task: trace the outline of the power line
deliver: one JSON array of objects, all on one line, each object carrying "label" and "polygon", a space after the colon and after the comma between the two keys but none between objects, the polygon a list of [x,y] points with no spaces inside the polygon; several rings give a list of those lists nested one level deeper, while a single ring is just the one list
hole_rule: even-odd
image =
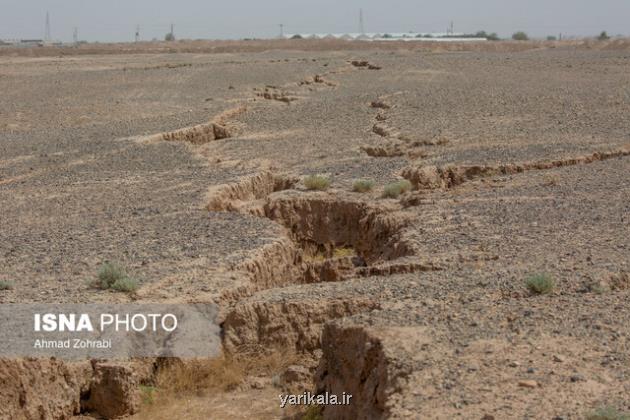
[{"label": "power line", "polygon": [[[136,26],[135,37],[135,42],[139,42],[140,38],[140,26],[138,25]],[[172,29],[171,30],[172,32]]]},{"label": "power line", "polygon": [[49,13],[47,10],[46,14],[45,29],[45,34],[44,38],[46,42],[50,42],[51,40],[51,31],[50,22]]},{"label": "power line", "polygon": [[359,31],[362,35],[363,34],[365,33],[364,26],[363,9],[360,9],[359,14]]}]

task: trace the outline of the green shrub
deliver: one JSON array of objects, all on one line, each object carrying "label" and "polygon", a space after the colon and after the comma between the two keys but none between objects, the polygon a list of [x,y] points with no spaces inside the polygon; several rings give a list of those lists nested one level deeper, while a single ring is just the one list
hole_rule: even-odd
[{"label": "green shrub", "polygon": [[324,176],[318,175],[312,175],[304,178],[304,183],[305,187],[309,190],[325,190],[329,187],[331,183],[330,179]]},{"label": "green shrub", "polygon": [[0,291],[5,290],[10,290],[14,288],[13,283],[6,281],[0,281]]},{"label": "green shrub", "polygon": [[105,261],[99,268],[97,273],[97,277],[99,282],[99,286],[104,289],[108,289],[117,281],[123,278],[127,275],[124,267],[117,263],[113,262]]},{"label": "green shrub", "polygon": [[555,286],[553,279],[549,275],[545,274],[538,274],[529,277],[526,282],[526,286],[532,293],[537,294],[548,294],[552,292]]},{"label": "green shrub", "polygon": [[498,41],[499,39],[498,34],[496,33],[490,33],[490,34],[485,31],[481,30],[474,34],[474,37],[479,38],[486,38],[487,40],[494,41]]},{"label": "green shrub", "polygon": [[358,180],[353,183],[353,191],[361,193],[365,193],[371,191],[373,188],[375,183],[371,180]]},{"label": "green shrub", "polygon": [[512,39],[518,41],[525,41],[529,40],[529,38],[527,34],[524,32],[521,31],[517,32],[512,35]]},{"label": "green shrub", "polygon": [[115,281],[111,286],[110,289],[122,292],[133,292],[137,290],[138,286],[138,282],[135,278],[129,277],[125,277]]},{"label": "green shrub", "polygon": [[407,180],[402,180],[386,185],[383,192],[383,198],[398,198],[402,194],[411,190],[412,184]]},{"label": "green shrub", "polygon": [[601,407],[590,413],[586,416],[586,420],[630,420],[630,414],[626,413],[622,413],[613,407]]},{"label": "green shrub", "polygon": [[139,386],[141,393],[142,399],[144,404],[149,405],[153,404],[155,402],[155,398],[156,388],[153,386],[145,385],[141,385]]},{"label": "green shrub", "polygon": [[100,288],[105,290],[109,289],[124,292],[134,292],[138,287],[138,281],[128,275],[126,269],[120,264],[113,262],[104,262],[99,268],[97,274],[97,280],[95,285]]},{"label": "green shrub", "polygon": [[597,39],[600,41],[605,41],[610,39],[610,37],[607,33],[606,31],[602,31],[600,35],[599,35]]},{"label": "green shrub", "polygon": [[500,38],[497,33],[492,33],[488,35],[487,38],[490,41],[499,41],[500,39]]}]

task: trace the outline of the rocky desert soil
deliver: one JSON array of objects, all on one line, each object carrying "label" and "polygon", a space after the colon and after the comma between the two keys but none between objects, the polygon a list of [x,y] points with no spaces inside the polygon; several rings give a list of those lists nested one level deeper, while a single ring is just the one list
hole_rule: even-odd
[{"label": "rocky desert soil", "polygon": [[[37,419],[102,418],[299,418],[314,411],[279,408],[278,393],[310,391],[353,394],[352,405],[321,407],[316,414],[326,419],[582,419],[601,407],[630,412],[630,48],[627,43],[490,43],[486,46],[417,47],[397,43],[356,48],[296,41],[275,45],[180,46],[175,51],[91,49],[76,53],[0,54],[0,280],[14,287],[0,291],[0,303],[49,302],[216,302],[220,307],[225,355],[292,354],[266,374],[247,374],[229,391],[185,395],[153,408],[142,395],[153,386],[161,366],[155,361],[65,363],[57,360],[0,360],[0,418]],[[87,282],[104,260],[119,261],[142,280],[138,292],[130,294],[93,289]],[[534,293],[526,281],[542,275],[555,285],[548,293]],[[331,185],[322,191],[309,190],[304,182],[308,176],[325,176]],[[365,193],[352,190],[356,180],[370,180],[374,187]],[[409,184],[400,195],[384,193],[390,183]]]}]

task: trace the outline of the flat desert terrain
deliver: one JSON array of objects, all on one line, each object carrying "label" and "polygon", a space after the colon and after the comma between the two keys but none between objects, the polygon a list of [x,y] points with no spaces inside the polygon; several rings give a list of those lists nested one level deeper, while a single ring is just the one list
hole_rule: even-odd
[{"label": "flat desert terrain", "polygon": [[[0,281],[11,286],[0,292],[0,303],[214,302],[219,304],[224,352],[222,362],[200,362],[210,377],[234,376],[219,384],[198,383],[165,392],[159,379],[165,365],[155,361],[65,363],[57,360],[0,360],[0,417],[33,419],[106,418],[397,419],[582,419],[599,410],[630,411],[630,48],[626,43],[503,43],[449,47],[359,43],[360,49],[297,41],[277,45],[163,50],[88,50],[81,54],[0,54]],[[95,289],[89,282],[104,261],[117,261],[141,281],[133,293]],[[353,395],[350,406],[280,408],[278,394],[307,392]]]}]

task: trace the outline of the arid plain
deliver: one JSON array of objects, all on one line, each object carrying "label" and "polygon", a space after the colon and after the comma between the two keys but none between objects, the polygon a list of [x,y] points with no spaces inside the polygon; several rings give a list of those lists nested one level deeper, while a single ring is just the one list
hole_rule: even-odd
[{"label": "arid plain", "polygon": [[[207,374],[167,393],[159,376],[191,369],[157,361],[63,363],[57,360],[0,360],[0,417],[44,419],[73,417],[206,418],[452,419],[581,419],[602,408],[630,411],[630,46],[629,42],[501,43],[474,44],[332,43],[295,40],[275,43],[181,44],[173,50],[102,47],[71,52],[47,50],[40,56],[0,54],[0,277],[0,303],[51,302],[216,302],[220,308],[225,356],[220,361],[198,362]],[[353,394],[350,406],[280,409],[278,393],[306,391]],[[95,289],[89,282],[104,261],[116,261],[140,280],[138,289],[130,293]],[[208,375],[226,381],[209,384]]]}]

